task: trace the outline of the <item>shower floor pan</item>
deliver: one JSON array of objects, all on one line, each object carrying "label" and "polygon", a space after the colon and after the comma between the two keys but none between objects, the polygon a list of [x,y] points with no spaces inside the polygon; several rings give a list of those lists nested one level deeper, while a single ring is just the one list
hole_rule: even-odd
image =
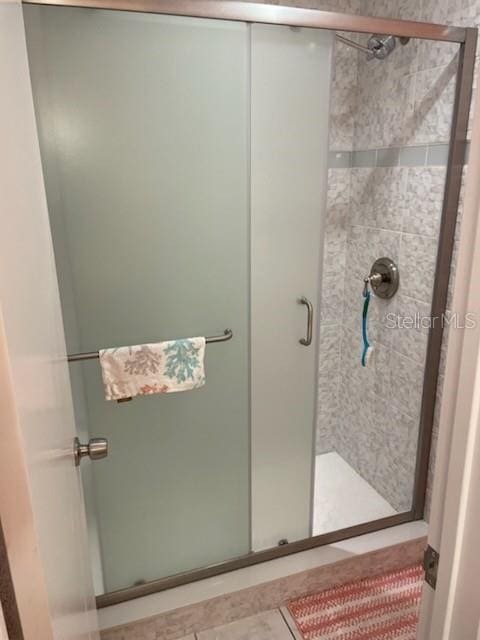
[{"label": "shower floor pan", "polygon": [[313,536],[318,535],[396,514],[396,510],[335,451],[316,455],[315,467],[314,505],[313,514]]}]

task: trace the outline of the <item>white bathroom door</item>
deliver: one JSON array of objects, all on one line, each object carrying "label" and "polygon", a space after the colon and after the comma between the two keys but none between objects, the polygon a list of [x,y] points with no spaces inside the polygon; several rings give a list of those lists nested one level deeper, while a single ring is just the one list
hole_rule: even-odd
[{"label": "white bathroom door", "polygon": [[476,319],[475,326],[466,331],[451,330],[449,334],[445,373],[439,418],[439,429],[428,536],[428,544],[440,554],[438,574],[435,591],[425,583],[422,598],[418,640],[480,640],[480,555],[478,551],[478,533],[480,526],[480,347],[480,291],[478,285],[480,274],[480,183],[478,179],[480,171],[480,101],[477,101],[474,109],[472,141],[465,186],[464,205],[452,304],[452,311],[461,319],[468,314]]},{"label": "white bathroom door", "polygon": [[[251,234],[252,472],[252,546],[255,551],[277,545],[281,538],[292,542],[309,536],[311,528],[313,440],[316,396],[315,372],[319,315],[320,265],[326,198],[329,102],[331,77],[332,34],[327,31],[252,24],[251,135]],[[311,341],[308,335],[309,306],[298,301],[305,297],[312,306],[313,316]]]},{"label": "white bathroom door", "polygon": [[[0,3],[0,153],[0,302],[3,319],[0,329],[0,421],[2,432],[0,447],[0,511],[25,640],[93,640],[99,637],[92,580],[90,574],[83,500],[79,471],[75,466],[72,453],[75,430],[70,385],[65,354],[65,343],[31,90],[21,3],[17,0]],[[24,498],[27,502],[30,518],[26,518]],[[41,586],[34,591],[32,583]]]}]

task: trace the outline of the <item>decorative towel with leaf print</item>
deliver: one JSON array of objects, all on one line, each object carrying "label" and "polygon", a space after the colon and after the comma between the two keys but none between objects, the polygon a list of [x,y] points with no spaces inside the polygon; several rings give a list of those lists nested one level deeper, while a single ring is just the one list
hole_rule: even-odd
[{"label": "decorative towel with leaf print", "polygon": [[149,344],[101,350],[99,354],[106,400],[120,400],[137,396],[185,391],[202,387],[205,383],[204,357],[205,349],[205,337],[196,337]]}]

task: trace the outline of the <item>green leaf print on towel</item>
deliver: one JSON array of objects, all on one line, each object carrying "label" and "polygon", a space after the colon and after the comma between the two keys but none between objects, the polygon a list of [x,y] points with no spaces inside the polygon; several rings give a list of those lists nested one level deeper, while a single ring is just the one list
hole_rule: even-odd
[{"label": "green leaf print on towel", "polygon": [[172,379],[175,378],[178,383],[184,382],[188,379],[194,380],[194,375],[195,371],[200,365],[198,354],[200,349],[194,345],[193,341],[186,339],[176,341],[164,349],[167,357],[165,371],[165,376]]}]

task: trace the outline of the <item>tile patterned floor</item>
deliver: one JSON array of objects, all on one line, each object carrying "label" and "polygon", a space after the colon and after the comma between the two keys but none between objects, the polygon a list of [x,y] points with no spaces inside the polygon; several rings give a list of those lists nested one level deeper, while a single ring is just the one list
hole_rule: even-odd
[{"label": "tile patterned floor", "polygon": [[292,618],[287,609],[283,608],[268,611],[222,626],[185,637],[181,640],[302,640],[302,637],[298,631]]}]

